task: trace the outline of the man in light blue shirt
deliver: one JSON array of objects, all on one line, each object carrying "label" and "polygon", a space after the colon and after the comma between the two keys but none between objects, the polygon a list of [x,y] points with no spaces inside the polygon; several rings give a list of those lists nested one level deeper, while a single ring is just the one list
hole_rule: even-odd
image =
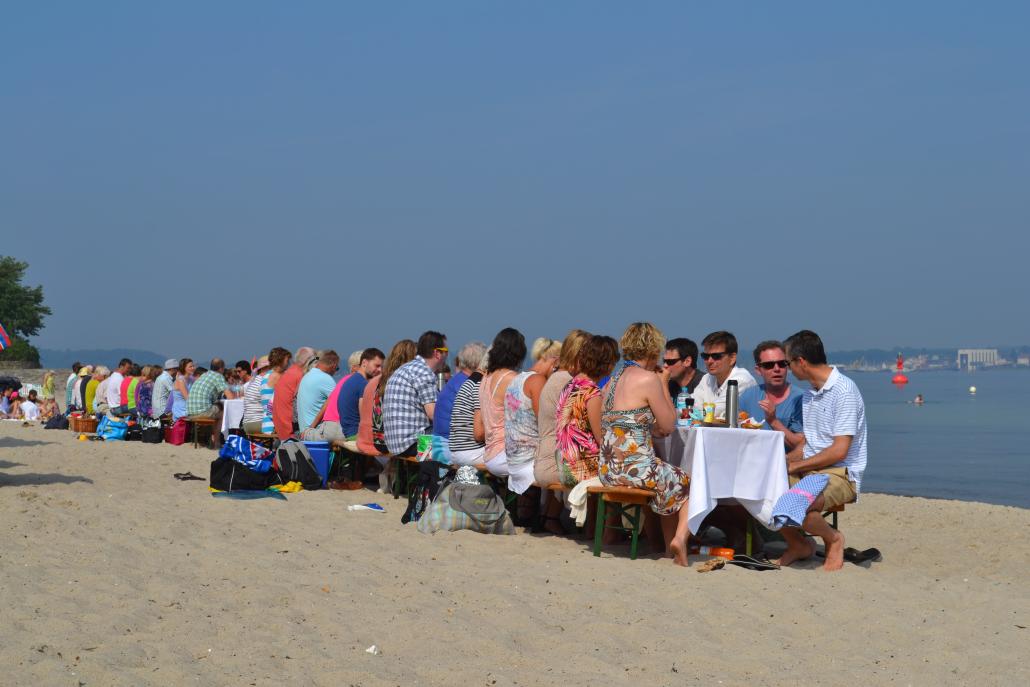
[{"label": "man in light blue shirt", "polygon": [[170,399],[174,386],[174,379],[178,372],[179,363],[178,359],[168,359],[164,365],[164,369],[159,377],[155,380],[152,395],[151,417],[156,419],[170,411]]},{"label": "man in light blue shirt", "polygon": [[789,365],[783,345],[778,341],[768,340],[759,344],[754,350],[755,369],[763,382],[742,392],[739,398],[739,409],[757,421],[765,420],[764,428],[784,432],[785,450],[789,452],[804,441],[802,413],[802,392],[787,381]]},{"label": "man in light blue shirt", "polygon": [[333,377],[339,367],[339,356],[335,351],[329,350],[320,353],[316,364],[304,376],[299,384],[296,401],[298,423],[302,432],[311,426],[319,415],[329,396],[337,385]]},{"label": "man in light blue shirt", "polygon": [[[866,442],[867,432],[863,399],[855,383],[828,364],[821,339],[813,331],[803,330],[788,338],[784,343],[791,371],[797,379],[811,383],[802,400],[804,444],[795,448],[787,457],[787,470],[792,487],[809,475],[825,475],[828,480],[820,493],[801,493],[811,500],[803,525],[804,531],[823,539],[825,546],[825,571],[839,570],[843,566],[845,542],[843,534],[831,527],[822,516],[822,512],[857,500],[867,460]],[[789,545],[779,562],[784,565],[810,557],[814,552],[814,544],[797,528],[784,527],[780,530]]]}]

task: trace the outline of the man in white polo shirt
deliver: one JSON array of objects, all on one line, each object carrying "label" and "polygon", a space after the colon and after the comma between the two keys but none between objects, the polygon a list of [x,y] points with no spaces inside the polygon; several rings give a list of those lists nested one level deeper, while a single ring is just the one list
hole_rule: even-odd
[{"label": "man in white polo shirt", "polygon": [[728,380],[736,380],[738,385],[738,393],[756,385],[756,381],[747,370],[736,366],[738,344],[734,335],[727,331],[717,331],[706,336],[702,343],[703,352],[700,357],[704,360],[707,372],[693,391],[694,408],[702,408],[704,403],[715,403],[715,417],[725,418],[727,384]]},{"label": "man in white polo shirt", "polygon": [[[804,476],[815,473],[828,475],[829,480],[821,494],[815,495],[803,522],[804,530],[823,539],[825,546],[825,571],[839,570],[843,566],[845,542],[844,536],[829,525],[821,515],[825,510],[857,500],[867,459],[866,443],[867,433],[863,399],[857,385],[850,379],[828,364],[823,344],[817,334],[809,330],[801,330],[784,341],[791,372],[800,380],[812,384],[802,398],[803,430],[806,443],[787,454],[788,474],[792,486]],[[785,527],[780,530],[789,545],[779,562],[782,566],[810,557],[814,552],[814,544],[800,529]]]}]

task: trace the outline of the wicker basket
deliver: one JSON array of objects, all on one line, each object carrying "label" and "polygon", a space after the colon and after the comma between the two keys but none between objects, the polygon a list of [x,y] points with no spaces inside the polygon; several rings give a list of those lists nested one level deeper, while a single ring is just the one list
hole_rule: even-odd
[{"label": "wicker basket", "polygon": [[95,433],[98,425],[98,420],[92,417],[82,416],[78,417],[72,416],[69,421],[69,427],[71,431],[78,433]]}]

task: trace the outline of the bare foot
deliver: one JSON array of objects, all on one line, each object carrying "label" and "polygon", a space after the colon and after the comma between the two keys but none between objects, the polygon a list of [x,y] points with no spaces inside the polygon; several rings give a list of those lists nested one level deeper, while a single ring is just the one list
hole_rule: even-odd
[{"label": "bare foot", "polygon": [[688,567],[687,548],[684,542],[673,540],[669,546],[669,551],[672,555],[673,561],[676,564],[684,567]]},{"label": "bare foot", "polygon": [[807,559],[814,555],[815,549],[814,543],[807,537],[802,539],[802,543],[796,546],[790,544],[779,560],[773,561],[782,567],[791,565],[793,562]]},{"label": "bare foot", "polygon": [[840,570],[843,566],[844,559],[845,537],[838,531],[834,531],[835,538],[828,541],[824,539],[825,547],[825,562],[823,568],[824,571],[835,571]]}]

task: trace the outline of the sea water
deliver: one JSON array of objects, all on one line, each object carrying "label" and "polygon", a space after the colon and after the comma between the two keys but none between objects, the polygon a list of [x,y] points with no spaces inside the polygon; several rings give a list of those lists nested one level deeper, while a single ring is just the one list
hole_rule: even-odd
[{"label": "sea water", "polygon": [[[1030,369],[1000,368],[970,372],[948,371],[908,371],[909,383],[900,389],[890,383],[893,372],[869,373],[845,371],[860,387],[865,402],[868,428],[868,460],[862,491],[986,502],[1030,508]],[[919,406],[911,403],[917,394],[922,394],[926,404]],[[976,386],[976,395],[969,394],[969,386]]]}]

